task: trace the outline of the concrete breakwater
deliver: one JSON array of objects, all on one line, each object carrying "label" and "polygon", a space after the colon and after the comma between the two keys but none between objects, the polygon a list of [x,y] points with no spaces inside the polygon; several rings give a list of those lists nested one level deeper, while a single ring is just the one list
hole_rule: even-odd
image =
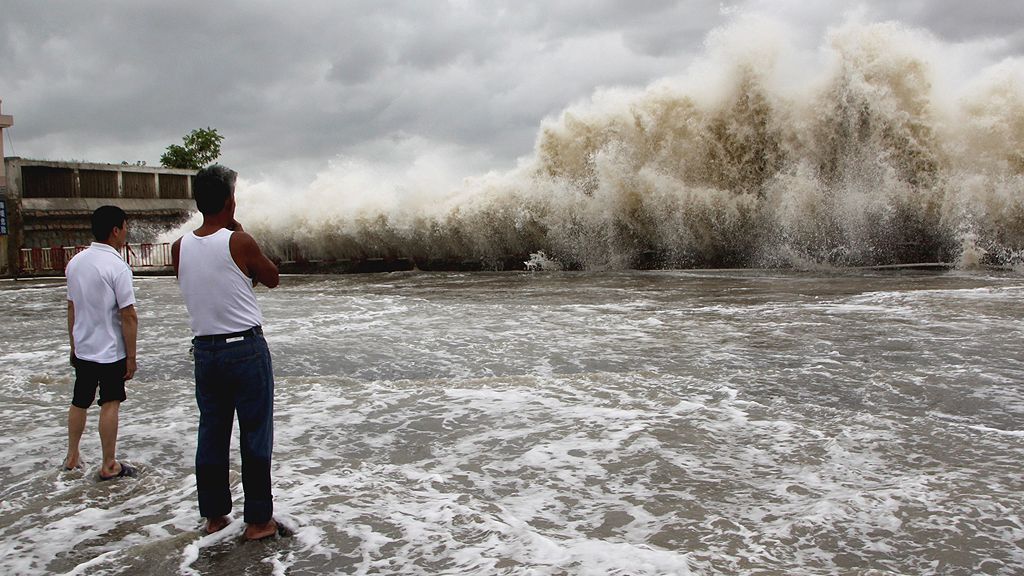
[{"label": "concrete breakwater", "polygon": [[[563,268],[542,253],[506,256],[498,259],[458,259],[401,257],[383,258],[306,259],[296,255],[298,251],[292,250],[286,260],[270,254],[282,274],[328,275],[389,273],[394,272],[468,272],[582,270],[578,268]],[[22,249],[18,277],[60,277],[68,260],[86,246]],[[168,276],[173,274],[170,243],[154,244],[129,244],[121,252],[136,276]],[[884,270],[889,269],[946,270],[955,268],[955,264],[943,262],[918,263],[842,268],[846,270]],[[642,270],[664,269],[656,253],[650,253]]]},{"label": "concrete breakwater", "polygon": [[[352,274],[421,271],[427,272],[442,271],[474,272],[479,271],[521,271],[531,269],[530,256],[509,256],[498,260],[425,259],[421,258],[377,258],[314,260],[298,259],[282,260],[274,258],[282,274]],[[27,248],[20,250],[16,277],[48,277],[61,276],[65,265],[73,255],[84,249],[84,245],[69,247]],[[157,244],[128,244],[121,254],[132,268],[134,274],[145,276],[173,275],[169,243]]]}]

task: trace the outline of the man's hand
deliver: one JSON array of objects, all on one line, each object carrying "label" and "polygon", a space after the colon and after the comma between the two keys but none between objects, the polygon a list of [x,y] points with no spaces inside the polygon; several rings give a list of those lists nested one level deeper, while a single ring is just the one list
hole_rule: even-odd
[{"label": "man's hand", "polygon": [[121,309],[120,312],[122,323],[122,334],[125,342],[126,358],[126,371],[124,378],[126,381],[132,379],[136,371],[136,354],[137,350],[136,343],[137,338],[138,316],[133,304]]}]

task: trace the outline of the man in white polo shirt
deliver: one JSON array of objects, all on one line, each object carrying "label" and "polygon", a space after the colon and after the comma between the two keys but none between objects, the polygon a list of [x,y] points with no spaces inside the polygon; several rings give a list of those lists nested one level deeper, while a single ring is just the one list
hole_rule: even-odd
[{"label": "man in white polo shirt", "polygon": [[135,475],[135,468],[116,460],[116,445],[120,404],[126,399],[125,381],[133,378],[136,368],[137,317],[131,270],[119,253],[127,241],[126,212],[115,206],[102,206],[94,211],[91,222],[95,242],[70,260],[65,270],[68,287],[68,325],[71,347],[71,362],[76,374],[72,404],[68,416],[68,449],[64,465],[65,469],[72,470],[83,466],[79,451],[79,443],[85,428],[88,407],[93,403],[98,387],[100,408],[99,429],[103,460],[99,472],[100,481]]}]

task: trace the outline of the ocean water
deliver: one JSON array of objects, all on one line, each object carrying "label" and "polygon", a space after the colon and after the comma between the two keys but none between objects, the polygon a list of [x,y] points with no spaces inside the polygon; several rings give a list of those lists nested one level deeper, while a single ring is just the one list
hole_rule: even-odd
[{"label": "ocean water", "polygon": [[274,493],[284,535],[259,543],[243,543],[237,454],[234,463],[235,520],[224,532],[201,534],[192,467],[197,422],[185,311],[172,278],[137,278],[140,368],[121,411],[119,457],[139,467],[140,477],[98,484],[97,410],[93,407],[83,443],[85,471],[61,472],[71,388],[62,281],[0,282],[0,572],[7,574],[761,574],[1021,574],[1024,570],[1024,322],[1024,279],[1012,273],[823,271],[813,273],[756,271],[558,272],[285,277],[279,289],[259,292],[277,377]]}]

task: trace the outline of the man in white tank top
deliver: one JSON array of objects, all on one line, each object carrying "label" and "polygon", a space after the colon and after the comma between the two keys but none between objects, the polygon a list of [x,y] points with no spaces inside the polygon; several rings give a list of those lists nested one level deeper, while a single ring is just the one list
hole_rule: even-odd
[{"label": "man in white tank top", "polygon": [[203,225],[176,241],[172,247],[172,261],[190,318],[195,366],[196,396],[200,414],[196,460],[196,478],[200,513],[206,519],[205,530],[211,534],[227,526],[232,505],[228,474],[230,459],[229,448],[235,412],[239,421],[244,503],[245,537],[251,541],[276,535],[277,526],[274,520],[270,473],[273,438],[273,410],[274,388],[271,358],[262,330],[262,314],[253,289],[257,282],[274,289],[280,281],[277,267],[263,253],[254,238],[234,219],[236,172],[216,164],[198,171],[192,188],[197,206],[203,217]]}]

